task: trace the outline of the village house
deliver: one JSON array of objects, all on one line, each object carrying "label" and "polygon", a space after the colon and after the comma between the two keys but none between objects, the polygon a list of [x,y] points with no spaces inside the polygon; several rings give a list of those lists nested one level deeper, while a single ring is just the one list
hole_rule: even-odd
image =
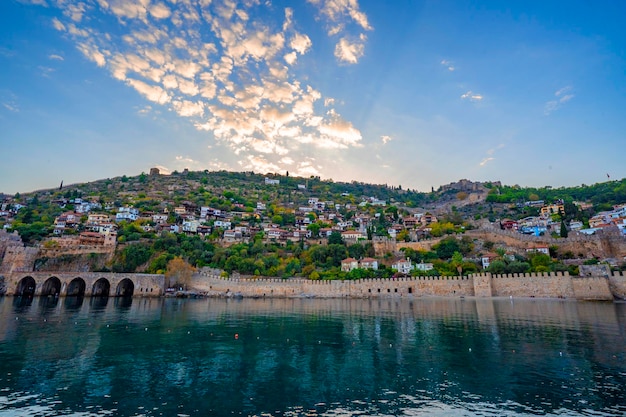
[{"label": "village house", "polygon": [[402,274],[409,274],[414,268],[414,266],[409,258],[405,258],[407,259],[400,259],[396,261],[392,264],[391,268]]},{"label": "village house", "polygon": [[549,255],[549,247],[546,245],[534,245],[526,249],[527,254],[528,253],[540,253],[544,254]]},{"label": "village house", "polygon": [[88,215],[87,224],[89,225],[93,225],[105,223],[109,223],[110,219],[109,215],[101,213],[93,213]]},{"label": "village house", "polygon": [[495,253],[490,252],[483,254],[481,257],[481,261],[482,267],[483,269],[487,269],[493,261],[499,257],[499,255]]},{"label": "village house", "polygon": [[549,217],[553,214],[565,213],[564,212],[564,205],[561,203],[557,204],[554,204],[548,205],[541,207],[540,212],[542,217]]},{"label": "village house", "polygon": [[434,269],[434,267],[432,263],[426,263],[422,262],[420,263],[415,265],[415,269],[416,269],[420,271],[426,272]]},{"label": "village house", "polygon": [[353,258],[347,258],[341,261],[341,270],[345,272],[349,272],[354,269],[358,268],[359,266],[358,260],[357,260]]},{"label": "village house", "polygon": [[367,269],[378,270],[378,262],[376,259],[367,257],[362,259],[361,259],[359,263],[359,267],[363,269]]},{"label": "village house", "polygon": [[139,216],[139,209],[132,207],[120,207],[117,212],[115,220],[116,222],[127,221],[131,222],[137,220]]}]

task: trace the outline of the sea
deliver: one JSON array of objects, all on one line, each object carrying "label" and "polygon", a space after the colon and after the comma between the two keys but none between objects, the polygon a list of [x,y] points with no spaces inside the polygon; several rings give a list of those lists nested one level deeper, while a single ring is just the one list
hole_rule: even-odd
[{"label": "sea", "polygon": [[0,416],[626,416],[626,303],[536,299],[420,298],[338,299],[237,299],[0,297]]}]

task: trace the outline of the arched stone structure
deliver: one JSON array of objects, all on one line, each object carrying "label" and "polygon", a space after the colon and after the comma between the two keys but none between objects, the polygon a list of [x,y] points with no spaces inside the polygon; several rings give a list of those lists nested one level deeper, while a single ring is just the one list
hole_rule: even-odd
[{"label": "arched stone structure", "polygon": [[147,297],[156,297],[161,296],[165,293],[164,276],[157,274],[140,274],[83,272],[79,274],[75,272],[16,272],[4,275],[4,281],[7,295],[24,296],[68,296],[103,297],[112,296],[128,297],[132,296]]},{"label": "arched stone structure", "polygon": [[36,287],[36,283],[33,277],[29,276],[26,276],[19,281],[16,288],[15,293],[16,296],[31,296],[35,295]]},{"label": "arched stone structure", "polygon": [[82,278],[78,277],[72,280],[68,285],[65,292],[66,296],[75,296],[80,297],[85,295],[86,285],[85,281]]},{"label": "arched stone structure", "polygon": [[42,296],[59,296],[61,292],[61,281],[55,276],[54,276],[47,279],[43,284],[40,294]]},{"label": "arched stone structure", "polygon": [[105,278],[99,278],[93,285],[91,295],[95,297],[106,297],[110,295],[110,282]]},{"label": "arched stone structure", "polygon": [[125,278],[118,283],[115,295],[119,297],[132,297],[132,296],[134,292],[134,286],[133,282],[129,279]]}]

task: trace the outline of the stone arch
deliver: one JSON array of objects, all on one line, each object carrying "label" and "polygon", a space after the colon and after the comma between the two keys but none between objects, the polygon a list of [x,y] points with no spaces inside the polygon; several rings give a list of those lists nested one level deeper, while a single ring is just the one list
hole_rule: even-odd
[{"label": "stone arch", "polygon": [[117,287],[116,292],[116,296],[123,297],[130,297],[133,295],[134,289],[134,285],[133,281],[127,278],[125,278],[120,281]]},{"label": "stone arch", "polygon": [[95,297],[108,297],[110,293],[110,282],[105,278],[100,278],[94,282],[92,289],[92,296]]},{"label": "stone arch", "polygon": [[78,277],[72,280],[67,287],[66,294],[68,296],[77,296],[79,297],[84,296],[86,288],[86,283],[82,278]]},{"label": "stone arch", "polygon": [[16,296],[34,296],[36,288],[36,283],[33,277],[29,276],[26,276],[19,281],[15,293]]},{"label": "stone arch", "polygon": [[41,296],[59,296],[61,291],[61,282],[58,278],[53,276],[49,278],[43,283],[41,291]]}]

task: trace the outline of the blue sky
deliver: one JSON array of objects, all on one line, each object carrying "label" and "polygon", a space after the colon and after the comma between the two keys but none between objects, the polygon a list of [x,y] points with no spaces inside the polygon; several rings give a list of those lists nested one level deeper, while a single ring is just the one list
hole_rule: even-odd
[{"label": "blue sky", "polygon": [[504,184],[527,186],[566,186],[588,184],[626,177],[625,149],[626,145],[626,1],[525,1],[454,1],[306,0],[300,1],[142,0],[2,0],[0,7],[0,156],[0,192],[15,193],[123,175],[136,175],[158,166],[165,172],[185,169],[275,172],[345,181],[384,183],[423,191],[464,178],[476,181],[501,180]]}]

